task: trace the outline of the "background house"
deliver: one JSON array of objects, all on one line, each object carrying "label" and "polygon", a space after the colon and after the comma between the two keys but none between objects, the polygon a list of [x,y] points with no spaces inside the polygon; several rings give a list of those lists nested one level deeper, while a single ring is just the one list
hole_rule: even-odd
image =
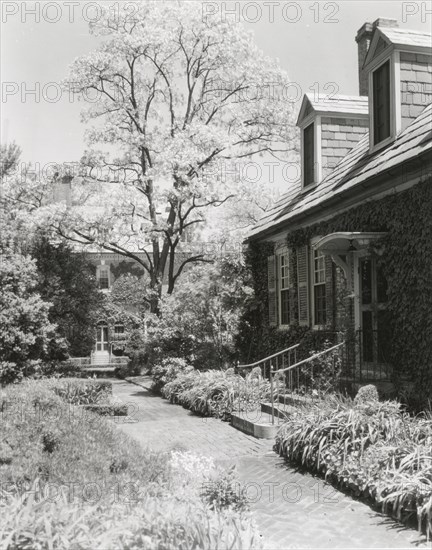
[{"label": "background house", "polygon": [[353,382],[379,381],[383,390],[407,388],[413,381],[418,391],[430,396],[432,373],[432,227],[431,142],[432,131],[432,43],[430,34],[399,29],[396,21],[380,18],[372,24],[366,22],[358,32],[359,96],[305,95],[297,121],[301,137],[301,178],[256,225],[249,236],[249,255],[259,306],[245,315],[252,334],[243,343],[244,359],[255,360],[302,340],[316,351],[325,339],[342,339],[346,341],[345,374]]}]

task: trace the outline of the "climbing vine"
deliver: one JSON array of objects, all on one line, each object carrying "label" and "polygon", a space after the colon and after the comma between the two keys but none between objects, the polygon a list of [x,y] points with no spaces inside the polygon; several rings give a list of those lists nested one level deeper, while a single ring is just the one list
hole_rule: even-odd
[{"label": "climbing vine", "polygon": [[[372,231],[388,233],[379,243],[384,245],[382,254],[378,258],[388,283],[388,310],[391,315],[392,330],[391,360],[395,370],[395,382],[398,388],[408,377],[413,384],[413,392],[423,404],[432,397],[432,178],[428,178],[409,190],[360,205],[323,222],[291,232],[286,236],[289,248],[296,248],[309,242],[311,237],[341,231]],[[287,332],[268,327],[267,274],[266,258],[273,250],[271,243],[253,243],[248,246],[247,259],[255,295],[245,307],[242,325],[243,332],[239,337],[239,348],[246,357],[253,359],[265,356],[267,352],[271,353],[299,340],[309,329],[294,326]]]}]

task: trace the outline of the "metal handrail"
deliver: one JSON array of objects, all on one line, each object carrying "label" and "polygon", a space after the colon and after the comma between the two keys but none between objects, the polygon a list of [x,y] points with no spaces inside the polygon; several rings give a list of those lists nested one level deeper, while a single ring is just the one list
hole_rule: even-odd
[{"label": "metal handrail", "polygon": [[278,356],[293,350],[297,348],[300,344],[298,343],[286,349],[260,360],[250,364],[244,365],[237,365],[236,367],[237,369],[250,368],[257,366]]},{"label": "metal handrail", "polygon": [[285,368],[279,369],[275,371],[271,370],[271,374],[274,375],[279,373],[288,371],[307,363],[340,347],[346,343],[342,342],[332,347],[322,351],[307,358],[293,365],[289,366]]},{"label": "metal handrail", "polygon": [[[271,402],[271,410],[272,424],[274,424],[274,381],[275,375],[284,372],[292,371],[292,370],[312,361],[326,354],[339,348],[345,344],[345,341],[338,344],[320,352],[313,355],[299,362],[284,368],[276,370],[270,369],[270,380]],[[277,392],[279,396],[279,394],[279,383]]]}]

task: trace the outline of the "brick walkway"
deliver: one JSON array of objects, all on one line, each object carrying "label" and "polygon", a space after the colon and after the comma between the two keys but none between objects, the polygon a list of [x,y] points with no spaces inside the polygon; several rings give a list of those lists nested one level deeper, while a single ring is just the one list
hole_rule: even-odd
[{"label": "brick walkway", "polygon": [[146,446],[155,450],[168,451],[177,448],[212,457],[220,464],[227,467],[235,464],[239,478],[246,485],[253,515],[263,536],[265,548],[269,550],[284,550],[302,548],[432,548],[432,544],[427,545],[414,530],[408,529],[377,513],[367,506],[335,490],[318,478],[297,472],[272,451],[272,441],[258,440],[234,429],[229,424],[212,418],[204,419],[151,393],[144,388],[125,382],[113,381],[113,390],[116,398],[130,405],[129,412],[134,421],[118,424],[123,430]]}]

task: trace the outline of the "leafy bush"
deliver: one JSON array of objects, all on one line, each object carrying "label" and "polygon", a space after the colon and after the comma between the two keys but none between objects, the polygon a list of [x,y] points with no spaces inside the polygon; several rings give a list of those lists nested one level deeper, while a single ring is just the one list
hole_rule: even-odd
[{"label": "leafy bush", "polygon": [[6,384],[21,380],[25,375],[31,375],[41,362],[50,358],[61,360],[67,358],[67,349],[66,342],[56,334],[56,326],[49,321],[49,313],[51,304],[42,300],[40,295],[36,291],[37,270],[34,261],[29,257],[14,253],[4,247],[4,243],[0,241],[0,251],[2,255],[0,266],[0,383]]},{"label": "leafy bush", "polygon": [[179,375],[191,371],[193,368],[183,359],[176,357],[169,357],[164,359],[152,369],[152,376],[153,380],[152,389],[159,392],[165,384],[175,379]]},{"label": "leafy bush", "polygon": [[228,508],[240,511],[248,510],[249,506],[247,494],[245,488],[240,485],[236,479],[234,473],[234,466],[217,479],[204,485],[201,494],[209,503],[213,509],[220,510]]},{"label": "leafy bush", "polygon": [[376,386],[370,384],[365,386],[360,387],[354,400],[354,404],[362,404],[378,402],[379,398],[378,392]]},{"label": "leafy bush", "polygon": [[115,376],[121,379],[124,379],[128,377],[135,376],[140,376],[142,368],[139,363],[130,360],[127,364],[123,364],[115,368]]},{"label": "leafy bush", "polygon": [[432,420],[427,418],[413,418],[402,411],[399,404],[391,401],[383,402],[372,400],[377,394],[369,387],[362,391],[356,402],[329,396],[317,405],[312,405],[293,414],[282,426],[276,438],[276,450],[289,460],[321,474],[334,483],[360,496],[370,499],[401,521],[416,517],[419,525],[430,536],[432,532],[432,459],[430,451],[432,447]]},{"label": "leafy bush", "polygon": [[164,356],[180,356],[197,369],[220,369],[232,364],[235,354],[234,340],[238,329],[239,321],[244,302],[251,291],[244,281],[244,267],[239,259],[225,257],[212,263],[190,266],[185,276],[179,279],[173,293],[164,297],[161,303],[162,317],[153,319],[149,326],[149,347],[152,364],[158,364]]}]

